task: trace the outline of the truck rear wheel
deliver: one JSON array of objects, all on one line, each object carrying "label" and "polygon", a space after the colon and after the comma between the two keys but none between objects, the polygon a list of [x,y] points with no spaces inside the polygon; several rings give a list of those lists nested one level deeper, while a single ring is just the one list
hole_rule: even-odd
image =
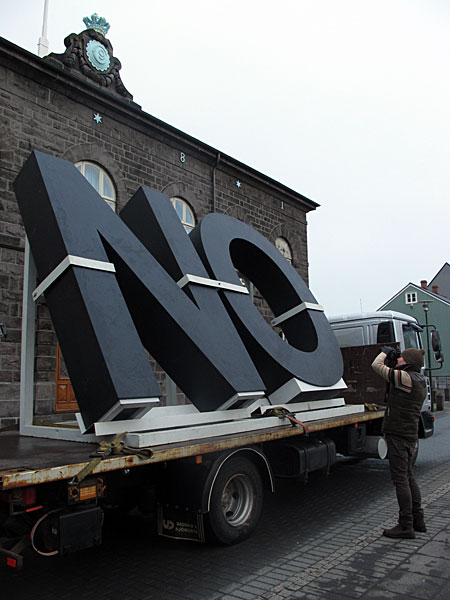
[{"label": "truck rear wheel", "polygon": [[208,539],[217,543],[227,545],[235,544],[249,537],[256,527],[261,513],[263,497],[263,487],[260,472],[253,462],[243,457],[234,457],[224,463],[214,483],[211,496],[210,511],[206,516],[206,531]]}]

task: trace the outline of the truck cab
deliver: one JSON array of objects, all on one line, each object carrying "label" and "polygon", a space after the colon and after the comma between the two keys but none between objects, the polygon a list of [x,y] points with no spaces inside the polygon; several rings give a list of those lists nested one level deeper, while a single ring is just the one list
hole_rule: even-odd
[{"label": "truck cab", "polygon": [[386,344],[399,342],[401,352],[407,348],[422,348],[421,332],[423,331],[416,319],[408,315],[394,311],[376,311],[376,312],[348,315],[335,316],[328,319],[339,343],[340,347],[345,347],[378,344]]},{"label": "truck cab", "polygon": [[[361,347],[365,346],[398,344],[400,351],[410,348],[422,349],[423,347],[421,335],[423,331],[414,317],[395,311],[373,311],[375,312],[334,316],[328,318],[341,348]],[[428,437],[433,434],[433,419],[431,415],[431,395],[429,385],[427,385],[427,395],[424,401],[419,429],[420,437]]]}]

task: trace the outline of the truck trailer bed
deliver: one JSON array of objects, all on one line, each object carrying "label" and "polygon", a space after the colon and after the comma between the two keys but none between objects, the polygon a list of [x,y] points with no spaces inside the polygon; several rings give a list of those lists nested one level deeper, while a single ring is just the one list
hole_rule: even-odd
[{"label": "truck trailer bed", "polygon": [[[0,432],[0,490],[15,488],[53,481],[72,479],[91,461],[98,448],[97,444],[30,437],[21,435],[16,431]],[[136,449],[136,453],[105,456],[101,462],[93,469],[93,473],[100,473],[161,462],[277,440],[293,436],[306,434],[302,427],[288,424],[269,429],[259,430],[239,434],[220,436],[180,443],[167,444],[148,448],[148,457],[139,454],[142,449]],[[324,419],[307,424],[308,432],[317,432],[382,418],[385,410],[376,410]]]}]

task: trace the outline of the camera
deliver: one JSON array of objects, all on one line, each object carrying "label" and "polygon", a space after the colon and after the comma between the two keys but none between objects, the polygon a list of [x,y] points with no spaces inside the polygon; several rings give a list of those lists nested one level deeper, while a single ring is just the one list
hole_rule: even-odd
[{"label": "camera", "polygon": [[391,368],[395,368],[398,359],[401,355],[401,353],[398,349],[390,347],[384,347],[383,346],[382,351],[386,354],[385,365]]}]

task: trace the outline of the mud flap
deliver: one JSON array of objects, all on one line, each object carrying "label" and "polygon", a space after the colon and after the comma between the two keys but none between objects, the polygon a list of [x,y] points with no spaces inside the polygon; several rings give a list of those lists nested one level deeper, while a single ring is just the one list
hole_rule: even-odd
[{"label": "mud flap", "polygon": [[158,535],[179,540],[187,540],[201,542],[205,542],[205,538],[203,518],[202,514],[176,508],[166,505],[158,504]]}]

